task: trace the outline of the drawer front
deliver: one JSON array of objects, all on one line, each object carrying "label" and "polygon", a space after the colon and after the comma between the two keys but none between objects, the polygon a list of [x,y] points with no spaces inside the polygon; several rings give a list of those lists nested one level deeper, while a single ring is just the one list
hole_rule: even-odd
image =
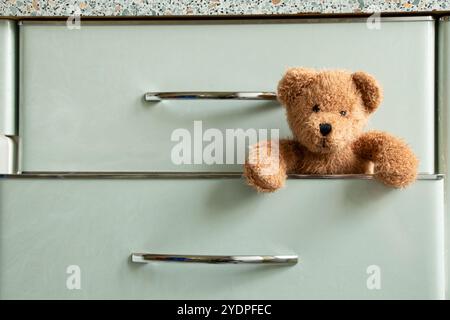
[{"label": "drawer front", "polygon": [[[2,178],[0,182],[0,297],[4,299],[53,298],[81,299],[88,298],[193,299],[251,299],[350,298],[367,299],[442,298],[444,293],[443,204],[443,181],[419,181],[407,190],[392,190],[370,180],[307,180],[289,179],[286,189],[274,194],[257,194],[238,179],[56,179]],[[144,265],[130,262],[131,252],[183,254],[218,254],[247,255],[298,254],[300,262],[292,266],[242,265],[210,265],[160,262]]]},{"label": "drawer front", "polygon": [[16,68],[15,64],[16,58],[16,26],[15,22],[6,20],[0,20],[0,135],[17,135],[16,128],[16,82],[15,78],[16,74]]},{"label": "drawer front", "polygon": [[[225,164],[207,164],[201,159],[198,164],[192,155],[186,164],[178,165],[170,155],[179,140],[171,141],[172,135],[177,128],[188,129],[193,146],[208,128],[220,129],[225,143],[234,143],[226,139],[226,129],[278,129],[281,137],[290,136],[283,109],[276,102],[246,101],[179,101],[169,100],[156,103],[145,102],[142,97],[146,91],[275,91],[277,83],[287,67],[300,65],[318,68],[339,68],[371,72],[385,88],[385,102],[371,119],[370,127],[388,131],[405,138],[421,159],[420,172],[434,172],[434,21],[382,21],[379,29],[368,29],[365,20],[359,22],[287,23],[270,23],[265,20],[252,23],[246,22],[176,22],[133,25],[82,24],[80,30],[69,30],[64,24],[42,23],[25,23],[20,28],[21,49],[20,54],[21,71],[20,102],[21,170],[26,171],[241,171],[242,167],[224,158]],[[195,120],[202,121],[202,130],[193,133]],[[240,137],[246,137],[244,132],[234,132]]]}]

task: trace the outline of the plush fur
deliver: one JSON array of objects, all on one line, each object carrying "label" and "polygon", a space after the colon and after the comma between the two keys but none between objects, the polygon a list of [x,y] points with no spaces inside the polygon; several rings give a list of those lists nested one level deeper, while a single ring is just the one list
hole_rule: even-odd
[{"label": "plush fur", "polygon": [[[384,132],[374,131],[363,133],[363,129],[369,117],[378,107],[382,100],[382,89],[372,76],[364,72],[352,73],[340,70],[320,71],[304,68],[293,68],[288,70],[279,83],[277,97],[286,108],[287,119],[293,134],[293,139],[261,142],[252,147],[244,168],[244,175],[250,185],[262,192],[273,192],[282,187],[288,173],[307,174],[372,174],[386,185],[398,188],[407,186],[416,180],[418,161],[415,155],[404,141]],[[272,152],[274,146],[278,146],[278,153]]]}]

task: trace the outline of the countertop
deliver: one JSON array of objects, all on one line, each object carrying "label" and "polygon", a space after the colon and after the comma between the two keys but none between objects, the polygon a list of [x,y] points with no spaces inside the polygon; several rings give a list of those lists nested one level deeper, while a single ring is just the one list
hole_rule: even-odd
[{"label": "countertop", "polygon": [[351,14],[380,12],[385,13],[395,13],[443,11],[450,11],[450,0],[381,0],[377,1],[373,0],[162,0],[158,1],[150,0],[0,0],[0,16],[7,17],[64,17],[78,15],[88,17],[95,17],[116,16],[120,17],[153,16],[203,16],[226,15],[275,15],[298,14]]}]

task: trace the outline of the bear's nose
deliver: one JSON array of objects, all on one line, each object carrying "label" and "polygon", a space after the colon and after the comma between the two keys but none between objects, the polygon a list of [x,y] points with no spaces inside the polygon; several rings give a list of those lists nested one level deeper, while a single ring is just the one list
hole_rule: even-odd
[{"label": "bear's nose", "polygon": [[328,123],[322,123],[319,125],[320,131],[320,133],[324,136],[328,135],[331,131],[332,130],[332,126]]}]

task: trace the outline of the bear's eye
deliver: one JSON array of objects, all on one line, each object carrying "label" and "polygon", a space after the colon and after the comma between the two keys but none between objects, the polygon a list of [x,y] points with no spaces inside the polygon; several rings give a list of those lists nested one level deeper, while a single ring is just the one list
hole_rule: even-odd
[{"label": "bear's eye", "polygon": [[320,111],[320,109],[318,105],[317,104],[313,106],[312,111],[316,113]]},{"label": "bear's eye", "polygon": [[347,112],[345,111],[340,111],[340,115],[345,116],[346,116]]}]

